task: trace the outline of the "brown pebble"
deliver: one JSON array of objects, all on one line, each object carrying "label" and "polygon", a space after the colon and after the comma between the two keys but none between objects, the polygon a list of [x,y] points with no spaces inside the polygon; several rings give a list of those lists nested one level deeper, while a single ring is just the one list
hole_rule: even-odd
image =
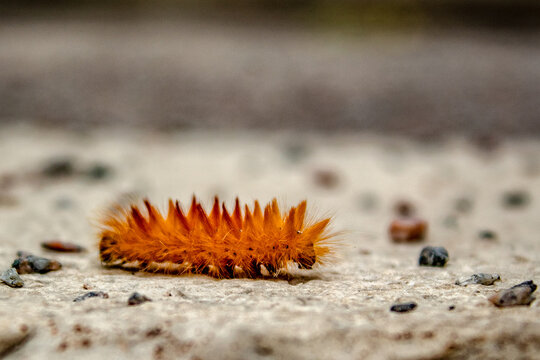
[{"label": "brown pebble", "polygon": [[86,338],[81,341],[81,345],[84,347],[90,347],[91,343],[91,340],[87,338]]},{"label": "brown pebble", "polygon": [[15,268],[18,274],[29,274],[34,273],[34,271],[29,261],[22,257],[17,259],[13,262],[12,267]]},{"label": "brown pebble", "polygon": [[160,345],[159,345],[155,347],[154,352],[154,358],[157,359],[161,359],[164,351],[164,347]]},{"label": "brown pebble", "polygon": [[476,135],[471,139],[473,144],[480,150],[487,152],[492,152],[496,150],[501,146],[502,142],[500,137],[494,134],[489,133],[480,134]]},{"label": "brown pebble", "polygon": [[396,334],[394,337],[395,340],[409,340],[413,338],[413,334],[409,331],[404,331],[406,332]]},{"label": "brown pebble", "polygon": [[415,207],[411,202],[404,200],[399,200],[394,206],[394,210],[396,214],[396,215],[400,216],[407,217],[414,215],[415,211]]},{"label": "brown pebble", "polygon": [[43,274],[52,271],[60,270],[62,266],[61,263],[55,260],[48,259],[36,256],[23,252],[17,252],[20,257],[13,262],[12,267],[16,269],[19,275],[20,274],[38,273]]},{"label": "brown pebble", "polygon": [[157,327],[151,329],[146,332],[146,337],[155,337],[161,334],[162,332],[161,328]]},{"label": "brown pebble", "polygon": [[67,242],[57,241],[48,241],[46,242],[42,242],[41,245],[44,248],[48,250],[60,252],[80,252],[85,251],[85,249],[79,245]]},{"label": "brown pebble", "polygon": [[427,222],[419,218],[399,218],[393,221],[392,221],[389,227],[389,234],[392,241],[397,243],[416,242],[421,241],[425,238],[427,230]]},{"label": "brown pebble", "polygon": [[315,170],[314,177],[315,183],[319,186],[324,188],[331,189],[336,187],[339,183],[339,177],[337,173],[331,170],[321,169],[316,171]]},{"label": "brown pebble", "polygon": [[80,324],[76,324],[75,326],[74,324],[73,331],[78,332],[82,332],[82,328],[83,329],[81,325]]},{"label": "brown pebble", "polygon": [[58,346],[58,351],[64,351],[66,350],[68,346],[67,342],[63,341],[65,342],[60,343]]},{"label": "brown pebble", "polygon": [[490,297],[489,299],[495,306],[502,307],[521,305],[529,305],[535,299],[533,294],[537,287],[532,280],[529,280],[514,286],[508,289],[503,290],[498,292]]}]

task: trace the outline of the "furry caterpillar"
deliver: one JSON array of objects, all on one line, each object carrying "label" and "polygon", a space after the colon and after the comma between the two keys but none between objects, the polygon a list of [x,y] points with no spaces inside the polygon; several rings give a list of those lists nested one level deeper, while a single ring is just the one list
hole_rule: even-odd
[{"label": "furry caterpillar", "polygon": [[103,229],[100,235],[100,257],[103,264],[147,271],[159,271],[182,274],[204,274],[219,278],[231,278],[238,277],[257,278],[271,275],[276,276],[284,271],[288,265],[295,263],[302,269],[311,269],[316,263],[322,263],[333,251],[331,246],[333,234],[328,233],[329,217],[310,224],[305,221],[306,201],[302,201],[299,205],[282,214],[275,199],[262,210],[257,200],[252,211],[246,204],[243,214],[237,197],[232,214],[215,196],[212,210],[208,215],[194,196],[188,213],[184,214],[178,202],[169,201],[167,217],[163,216],[148,200],[144,201],[147,211],[146,218],[134,204],[129,210],[119,209],[121,211],[108,215],[103,221]]}]

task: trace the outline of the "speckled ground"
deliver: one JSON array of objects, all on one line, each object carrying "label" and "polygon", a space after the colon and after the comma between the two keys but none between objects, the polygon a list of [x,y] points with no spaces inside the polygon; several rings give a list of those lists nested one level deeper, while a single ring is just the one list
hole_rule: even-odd
[{"label": "speckled ground", "polygon": [[[280,133],[177,133],[166,135],[105,131],[84,135],[16,127],[0,129],[0,267],[7,270],[19,249],[62,261],[63,270],[42,275],[22,275],[26,285],[18,290],[0,284],[0,353],[9,359],[185,359],[347,359],[540,358],[540,306],[537,300],[529,307],[497,309],[486,298],[496,291],[526,280],[540,280],[540,221],[540,141],[508,141],[490,153],[483,153],[458,138],[442,144],[418,144],[399,139],[357,135],[332,135]],[[282,203],[292,205],[306,197],[312,213],[334,215],[334,230],[343,231],[340,262],[312,272],[313,277],[294,280],[217,280],[203,276],[180,277],[129,272],[102,268],[97,257],[95,220],[111,202],[144,195],[163,206],[169,196],[187,202],[194,192],[210,205],[214,193],[231,202],[237,194],[246,203],[258,199],[264,202],[276,196]],[[393,215],[393,204],[400,199],[410,200],[429,223],[429,237],[424,243],[395,245],[389,241],[386,230]],[[73,175],[57,179],[45,178],[39,171],[52,158],[71,156],[78,170],[100,161],[112,169],[110,176],[96,180],[76,171]],[[424,244],[447,247],[451,259],[445,268],[419,268],[416,261]],[[89,251],[78,254],[56,254],[40,249],[41,240],[60,239],[84,245]],[[497,272],[503,278],[493,286],[456,286],[453,281],[477,272]],[[502,205],[503,193],[514,190],[524,191],[530,199],[524,206],[510,209]],[[410,313],[399,314],[388,311],[393,302],[414,300],[419,306]],[[326,187],[316,183],[316,174],[320,169],[335,174],[337,182]],[[91,290],[108,292],[109,299],[94,298],[75,303],[72,299]],[[153,300],[138,306],[127,306],[127,299],[136,290]],[[480,239],[477,234],[486,228],[498,234],[494,240]],[[471,207],[456,208],[456,201],[466,198]]]}]

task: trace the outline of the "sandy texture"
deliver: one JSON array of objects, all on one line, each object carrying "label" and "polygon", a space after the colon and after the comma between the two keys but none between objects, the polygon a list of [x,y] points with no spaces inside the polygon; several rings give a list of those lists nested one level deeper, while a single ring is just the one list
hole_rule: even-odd
[{"label": "sandy texture", "polygon": [[[252,133],[218,134],[192,133],[157,135],[102,132],[86,136],[44,132],[26,128],[3,128],[0,132],[1,173],[3,177],[0,212],[0,268],[7,269],[20,249],[62,261],[62,270],[45,274],[22,275],[26,285],[18,290],[0,284],[0,351],[9,359],[152,359],[347,359],[540,358],[540,308],[537,300],[529,307],[497,309],[486,300],[494,292],[526,280],[540,281],[539,235],[540,187],[540,142],[508,142],[493,153],[481,153],[459,139],[440,145],[421,145],[390,138]],[[97,257],[95,230],[91,223],[110,202],[132,196],[147,196],[163,206],[169,196],[186,202],[194,192],[209,204],[215,193],[231,203],[236,195],[250,204],[255,198],[266,202],[276,195],[283,204],[293,204],[306,197],[312,213],[334,215],[334,230],[344,230],[340,262],[314,272],[314,279],[284,280],[217,280],[203,276],[180,277],[129,272],[102,268]],[[410,199],[429,223],[429,235],[424,244],[391,244],[385,231],[393,215],[393,203],[399,199]],[[47,179],[37,173],[49,159],[59,156],[73,156],[77,170],[97,161],[112,166],[111,177],[94,181],[79,173],[60,179]],[[447,247],[451,260],[445,268],[418,268],[417,257],[425,244]],[[51,239],[71,241],[89,248],[85,254],[59,254],[43,251],[38,243]],[[477,272],[501,273],[502,281],[492,286],[455,286],[454,281]],[[500,199],[505,191],[517,189],[528,192],[530,203],[515,209],[504,208]],[[322,169],[338,175],[336,187],[326,188],[315,183],[314,173]],[[411,313],[399,314],[388,311],[393,302],[410,300],[419,305]],[[108,292],[109,299],[95,298],[76,303],[72,300],[90,290]],[[127,306],[127,299],[134,290],[154,300],[137,306]],[[455,200],[465,197],[473,203],[470,211],[455,210]],[[498,237],[493,240],[478,239],[478,230],[493,229]]]}]

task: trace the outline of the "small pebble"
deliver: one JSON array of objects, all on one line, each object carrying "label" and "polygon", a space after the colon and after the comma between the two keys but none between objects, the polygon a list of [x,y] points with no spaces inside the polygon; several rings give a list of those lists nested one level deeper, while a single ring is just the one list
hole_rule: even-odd
[{"label": "small pebble", "polygon": [[336,188],[340,181],[338,174],[334,171],[325,169],[321,169],[314,172],[314,177],[315,183],[319,186],[323,188],[331,189]]},{"label": "small pebble", "polygon": [[501,138],[494,134],[484,133],[486,134],[481,134],[475,135],[472,139],[473,144],[477,146],[481,150],[487,152],[492,152],[498,149],[501,145]]},{"label": "small pebble", "polygon": [[419,265],[423,266],[444,267],[448,260],[449,256],[447,250],[443,247],[434,247],[428,246],[423,248],[420,254],[419,261]]},{"label": "small pebble", "polygon": [[373,193],[368,192],[361,194],[358,196],[357,203],[359,208],[364,211],[371,211],[376,209],[378,205],[378,199],[376,195]]},{"label": "small pebble", "polygon": [[495,282],[500,280],[500,276],[501,275],[497,274],[477,273],[463,280],[456,280],[455,284],[458,285],[462,286],[466,286],[470,284],[477,284],[489,286],[487,285],[493,285]]},{"label": "small pebble", "polygon": [[79,296],[72,301],[77,302],[83,301],[90,298],[98,297],[106,299],[110,298],[108,294],[101,291],[91,291],[87,293],[80,296]]},{"label": "small pebble", "polygon": [[129,297],[128,301],[128,305],[138,305],[145,302],[152,301],[151,299],[137,292],[135,292]]},{"label": "small pebble", "polygon": [[394,211],[398,216],[407,217],[414,215],[416,211],[415,207],[411,202],[404,200],[402,200],[395,203],[394,207]]},{"label": "small pebble", "polygon": [[62,196],[62,197],[57,198],[54,202],[54,206],[58,209],[63,209],[61,210],[69,209],[73,208],[75,204],[73,200],[71,198]]},{"label": "small pebble", "polygon": [[290,144],[285,146],[284,149],[284,153],[287,158],[293,163],[298,163],[305,159],[310,153],[310,151],[308,147],[304,144],[298,143],[299,144],[293,143],[295,144]]},{"label": "small pebble", "polygon": [[478,235],[478,239],[479,238],[483,240],[496,240],[497,236],[497,235],[494,231],[486,229],[487,230],[483,230],[479,231]]},{"label": "small pebble", "polygon": [[417,304],[413,302],[408,302],[410,303],[405,303],[395,304],[391,306],[390,311],[397,312],[408,312],[414,310],[417,306]]},{"label": "small pebble", "polygon": [[392,221],[389,227],[389,234],[392,241],[397,243],[416,242],[421,241],[425,238],[427,230],[427,222],[421,219],[417,218],[399,218],[393,221]]},{"label": "small pebble", "polygon": [[16,255],[19,257],[27,257],[33,255],[30,253],[25,251],[19,250],[21,251],[17,251]]},{"label": "small pebble", "polygon": [[18,288],[23,287],[24,283],[23,281],[20,277],[15,268],[10,268],[2,273],[0,276],[0,280],[4,282],[6,284],[11,287]]},{"label": "small pebble", "polygon": [[87,177],[93,180],[101,180],[106,178],[110,176],[112,171],[110,167],[102,163],[96,163],[92,165],[91,165],[85,173]]},{"label": "small pebble", "polygon": [[58,158],[50,161],[46,164],[42,170],[42,174],[47,177],[54,178],[71,176],[74,172],[73,160],[69,158]]},{"label": "small pebble", "polygon": [[464,197],[462,198],[458,198],[455,202],[454,206],[455,210],[461,213],[467,213],[471,211],[473,206],[473,201],[468,198]]},{"label": "small pebble", "polygon": [[82,247],[76,244],[67,242],[57,241],[50,241],[41,243],[42,247],[48,250],[60,252],[81,252],[86,250]]},{"label": "small pebble", "polygon": [[450,214],[444,218],[442,222],[444,226],[448,228],[453,229],[459,228],[459,224],[458,217],[454,214]]},{"label": "small pebble", "polygon": [[17,252],[20,257],[13,262],[12,267],[16,269],[19,275],[20,274],[38,273],[43,274],[52,271],[60,270],[62,266],[60,262],[36,256],[23,252]]},{"label": "small pebble", "polygon": [[528,204],[530,200],[530,196],[526,191],[522,190],[512,190],[514,191],[509,191],[503,194],[503,199],[502,197],[503,205],[507,208],[517,208],[522,207]]},{"label": "small pebble", "polygon": [[514,286],[508,289],[500,291],[493,295],[489,299],[495,306],[499,307],[503,307],[521,305],[529,305],[536,298],[532,295],[537,288],[536,284],[531,280],[529,280]]}]

